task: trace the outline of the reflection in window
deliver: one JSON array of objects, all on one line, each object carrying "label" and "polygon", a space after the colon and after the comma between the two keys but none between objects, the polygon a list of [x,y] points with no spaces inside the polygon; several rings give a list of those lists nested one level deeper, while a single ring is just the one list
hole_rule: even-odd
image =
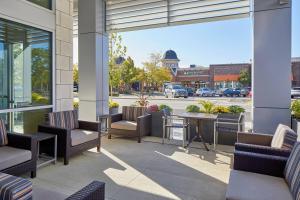
[{"label": "reflection in window", "polygon": [[51,70],[52,62],[52,46],[51,33],[49,32],[23,25],[5,20],[0,18],[0,109],[8,109],[26,107],[48,105],[52,105],[52,79],[51,81],[52,74]]},{"label": "reflection in window", "polygon": [[28,1],[36,4],[49,9],[52,9],[52,0],[28,0]]}]

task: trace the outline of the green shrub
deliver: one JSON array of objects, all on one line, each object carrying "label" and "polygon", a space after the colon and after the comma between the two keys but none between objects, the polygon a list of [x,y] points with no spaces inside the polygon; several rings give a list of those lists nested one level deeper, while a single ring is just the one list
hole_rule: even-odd
[{"label": "green shrub", "polygon": [[200,110],[200,112],[205,113],[212,113],[215,111],[213,110],[215,106],[214,103],[210,102],[212,101],[200,100],[199,103],[202,107]]},{"label": "green shrub", "polygon": [[236,105],[233,105],[228,107],[230,113],[244,113],[245,111],[245,109],[240,106]]},{"label": "green shrub", "polygon": [[217,107],[216,105],[213,109],[213,113],[217,114],[222,113],[229,113],[230,112],[228,107],[219,105]]},{"label": "green shrub", "polygon": [[200,108],[198,106],[194,105],[189,105],[186,107],[186,111],[192,113],[199,113],[200,112]]},{"label": "green shrub", "polygon": [[78,109],[79,107],[79,102],[73,101],[73,107],[74,109]]},{"label": "green shrub", "polygon": [[34,103],[43,104],[48,104],[49,102],[49,100],[45,97],[37,93],[32,93],[32,100]]},{"label": "green shrub", "polygon": [[295,118],[300,119],[300,100],[296,100],[292,102],[291,107],[292,114]]},{"label": "green shrub", "polygon": [[164,110],[162,109],[166,109],[170,111],[168,112],[172,112],[173,110],[170,106],[163,104],[162,103],[159,107],[159,111]]}]

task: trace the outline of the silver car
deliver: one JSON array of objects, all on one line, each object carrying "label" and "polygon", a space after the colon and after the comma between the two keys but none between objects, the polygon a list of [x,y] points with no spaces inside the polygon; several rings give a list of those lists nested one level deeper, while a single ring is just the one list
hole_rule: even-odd
[{"label": "silver car", "polygon": [[212,90],[208,88],[201,88],[197,90],[196,93],[197,96],[208,97],[210,97],[215,96],[215,92]]},{"label": "silver car", "polygon": [[291,90],[291,98],[300,97],[300,87],[293,87]]},{"label": "silver car", "polygon": [[188,93],[187,91],[183,86],[179,85],[167,85],[164,92],[165,97],[167,98],[171,97],[172,98],[176,98],[181,97],[188,98]]}]

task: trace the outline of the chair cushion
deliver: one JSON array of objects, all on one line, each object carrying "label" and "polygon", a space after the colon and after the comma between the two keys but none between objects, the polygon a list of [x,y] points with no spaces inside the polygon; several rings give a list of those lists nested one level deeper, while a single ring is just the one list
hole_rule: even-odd
[{"label": "chair cushion", "polygon": [[85,130],[79,129],[73,129],[75,130],[71,130],[71,145],[74,146],[85,143],[89,141],[97,139],[99,137],[99,133],[98,132]]},{"label": "chair cushion", "polygon": [[33,199],[40,200],[38,199],[45,200],[65,200],[68,196],[64,194],[60,193],[56,191],[52,191],[45,188],[40,187],[38,186],[34,186],[33,189]]},{"label": "chair cushion", "polygon": [[265,175],[236,170],[232,170],[230,174],[229,184],[228,185],[226,195],[226,200],[293,200],[292,196],[289,190],[288,186],[283,178],[276,177]]},{"label": "chair cushion", "polygon": [[287,162],[284,172],[285,179],[289,186],[291,191],[294,198],[294,199],[299,200],[300,198],[300,144],[298,141],[294,146],[294,147]]},{"label": "chair cushion", "polygon": [[3,146],[1,147],[0,148],[0,170],[3,170],[11,167],[22,163],[27,161],[31,160],[32,156],[31,151],[17,148],[12,147],[8,146]]},{"label": "chair cushion", "polygon": [[118,121],[111,124],[111,128],[114,129],[126,130],[130,130],[134,131],[137,130],[137,123],[133,121],[129,121],[123,120],[122,121]]},{"label": "chair cushion", "polygon": [[136,122],[138,117],[139,117],[145,114],[147,109],[146,107],[130,106],[123,106],[122,109],[122,119],[125,120],[130,121],[134,121]]},{"label": "chair cushion", "polygon": [[77,110],[73,110],[71,111],[53,112],[48,114],[48,117],[49,125],[52,126],[67,129],[71,129],[71,130],[80,128],[79,127],[78,117],[78,113]]},{"label": "chair cushion", "polygon": [[0,146],[4,146],[8,144],[7,132],[6,130],[5,123],[1,118],[0,120]]},{"label": "chair cushion", "polygon": [[271,143],[271,147],[275,148],[279,148],[283,149],[290,150],[293,148],[294,144],[297,140],[297,135],[292,129],[285,125],[281,124],[279,124],[274,135]]},{"label": "chair cushion", "polygon": [[0,173],[0,199],[7,200],[18,200],[22,199],[23,200],[27,200],[32,199],[32,183],[28,180],[10,175],[2,173]]}]

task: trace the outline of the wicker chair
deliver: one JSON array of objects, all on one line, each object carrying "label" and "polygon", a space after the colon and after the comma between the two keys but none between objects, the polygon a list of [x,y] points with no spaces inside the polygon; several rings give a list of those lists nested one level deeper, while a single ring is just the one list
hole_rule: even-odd
[{"label": "wicker chair", "polygon": [[122,109],[122,113],[111,115],[109,125],[108,138],[111,139],[112,135],[121,136],[132,137],[137,138],[138,143],[140,143],[143,136],[150,135],[151,131],[151,116],[150,114],[146,114],[146,108],[144,107],[127,106],[123,106]]},{"label": "wicker chair", "polygon": [[271,155],[284,156],[288,157],[290,154],[292,148],[297,140],[297,134],[291,129],[287,126],[280,124],[279,124],[276,131],[274,135],[270,134],[250,133],[240,132],[238,133],[237,142],[235,145],[235,150],[240,151],[252,152],[257,153],[267,154]]},{"label": "wicker chair", "polygon": [[78,120],[77,111],[65,111],[61,112],[48,113],[47,117],[47,125],[38,125],[38,131],[52,134],[56,134],[58,139],[57,153],[59,157],[64,157],[64,163],[66,166],[69,162],[69,158],[73,155],[80,153],[89,149],[96,147],[98,152],[100,151],[101,135],[100,130],[100,126],[98,122],[94,122],[82,121]]}]

